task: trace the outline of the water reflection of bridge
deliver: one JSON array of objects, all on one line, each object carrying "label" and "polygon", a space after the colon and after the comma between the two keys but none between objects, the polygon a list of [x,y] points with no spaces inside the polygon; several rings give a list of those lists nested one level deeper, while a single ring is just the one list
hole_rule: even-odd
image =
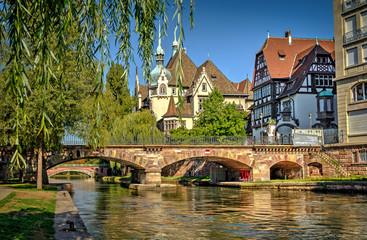
[{"label": "water reflection of bridge", "polygon": [[58,174],[66,172],[77,172],[85,174],[89,176],[94,177],[95,175],[106,176],[108,175],[108,170],[110,169],[110,165],[108,164],[61,164],[56,166],[55,166],[47,170],[47,174],[50,178],[51,177]]}]

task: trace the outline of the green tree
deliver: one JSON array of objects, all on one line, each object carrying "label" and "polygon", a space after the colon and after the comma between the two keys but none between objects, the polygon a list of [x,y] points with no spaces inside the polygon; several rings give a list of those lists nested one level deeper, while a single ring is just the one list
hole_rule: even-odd
[{"label": "green tree", "polygon": [[111,136],[111,141],[117,143],[124,141],[134,141],[138,143],[143,143],[140,141],[145,141],[151,143],[152,130],[156,141],[164,139],[164,133],[160,131],[157,127],[157,121],[155,117],[152,118],[151,114],[149,110],[140,111],[126,115],[125,117],[116,122],[113,132],[114,132],[114,136]]},{"label": "green tree", "polygon": [[[30,159],[35,159],[38,155],[38,164],[43,165],[43,144],[46,140],[45,150],[61,150],[61,140],[65,133],[69,129],[73,129],[75,124],[81,120],[83,115],[82,103],[91,99],[92,86],[95,76],[93,69],[89,67],[77,70],[76,53],[69,50],[65,55],[64,63],[60,66],[53,66],[54,76],[49,79],[49,83],[53,87],[47,90],[47,94],[45,96],[45,89],[39,87],[38,83],[37,74],[30,65],[25,72],[30,91],[27,94],[27,101],[24,101],[22,110],[23,114],[19,114],[17,110],[21,107],[12,98],[8,91],[6,82],[9,81],[6,72],[10,71],[11,67],[5,64],[1,59],[7,59],[8,56],[0,58],[0,110],[4,114],[0,114],[1,144],[9,144],[16,145],[19,154],[26,152]],[[13,158],[12,167],[25,168],[25,160],[20,156]],[[47,126],[41,129],[38,123],[46,116],[50,121],[44,119],[43,124]],[[77,36],[71,32],[69,35],[69,40]],[[72,41],[67,41],[68,48],[72,48]],[[43,172],[43,167],[38,167],[41,177]],[[6,55],[11,54],[7,51],[1,51],[1,53]],[[7,43],[5,42],[1,47],[6,47]],[[40,110],[47,112],[45,116]],[[47,183],[47,177],[42,180]],[[18,121],[14,126],[14,119]],[[60,80],[63,76],[64,80]]]},{"label": "green tree", "polygon": [[126,76],[126,71],[121,64],[116,64],[112,61],[110,68],[106,76],[106,83],[107,81],[106,91],[111,91],[112,95],[114,96],[114,100],[118,103],[119,108],[115,110],[118,112],[116,113],[123,116],[126,114],[131,112],[133,103],[131,98],[130,95],[130,91],[128,85],[128,79]]},{"label": "green tree", "polygon": [[[131,28],[138,34],[138,53],[143,62],[144,76],[148,80],[153,54],[153,44],[156,37],[155,20],[164,19],[163,35],[167,25],[166,6],[166,0],[148,1],[131,0],[111,1],[104,0],[96,1],[74,0],[56,1],[41,0],[37,1],[27,0],[16,1],[6,0],[0,0],[0,41],[7,41],[9,45],[9,56],[7,60],[8,71],[6,85],[15,114],[13,114],[14,140],[13,144],[15,149],[14,161],[18,163],[22,159],[19,127],[22,119],[27,118],[25,107],[31,87],[28,79],[27,72],[31,65],[34,70],[37,88],[42,89],[41,105],[37,108],[39,119],[33,123],[38,125],[38,135],[39,151],[42,152],[44,141],[48,140],[49,126],[53,124],[46,107],[47,99],[54,86],[50,78],[58,79],[60,87],[65,85],[65,78],[63,74],[56,76],[57,72],[66,61],[65,55],[69,52],[76,52],[75,59],[79,67],[91,66],[98,72],[94,85],[94,101],[89,104],[94,104],[95,114],[93,128],[93,144],[95,148],[100,141],[96,140],[100,135],[100,115],[102,111],[100,107],[101,96],[104,90],[103,73],[109,63],[109,44],[108,37],[111,31],[115,32],[116,41],[119,45],[118,58],[122,61],[124,68],[128,70],[132,59],[131,36]],[[179,77],[182,72],[181,63],[181,56],[182,42],[184,37],[182,23],[183,0],[173,0],[177,9],[175,15],[180,33],[178,38],[180,59],[176,69],[176,78],[182,91],[182,85]],[[75,44],[71,47],[66,43],[71,29],[77,29],[78,37],[73,39]],[[193,25],[193,0],[191,0],[190,13],[191,28]],[[64,102],[63,87],[58,90],[60,103]],[[135,28],[130,27],[135,20]],[[37,184],[37,188],[42,188],[41,184]],[[61,71],[65,73],[65,69]]]},{"label": "green tree", "polygon": [[226,103],[223,96],[216,87],[209,95],[207,99],[204,99],[202,103],[203,111],[200,112],[195,120],[193,129],[189,130],[182,129],[180,128],[171,132],[172,136],[185,136],[189,135],[196,136],[245,136],[246,134],[245,127],[246,123],[245,118],[248,115],[244,112],[238,111],[235,103]]}]

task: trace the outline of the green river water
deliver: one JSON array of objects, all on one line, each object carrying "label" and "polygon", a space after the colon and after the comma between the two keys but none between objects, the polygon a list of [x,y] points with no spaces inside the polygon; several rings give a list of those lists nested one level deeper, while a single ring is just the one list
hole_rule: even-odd
[{"label": "green river water", "polygon": [[238,188],[203,187],[187,187],[178,185],[176,189],[164,191],[136,191],[123,188],[118,184],[105,184],[96,182],[92,179],[68,179],[63,182],[71,182],[74,186],[75,193],[73,199],[88,230],[95,239],[367,239],[367,195],[352,195],[332,193],[319,193],[300,191],[255,190],[242,190]]}]

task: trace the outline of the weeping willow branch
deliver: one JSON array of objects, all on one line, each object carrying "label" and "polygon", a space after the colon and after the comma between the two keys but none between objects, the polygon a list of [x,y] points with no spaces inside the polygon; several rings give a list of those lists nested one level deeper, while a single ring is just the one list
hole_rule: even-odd
[{"label": "weeping willow branch", "polygon": [[[91,67],[97,75],[94,88],[96,116],[93,146],[101,145],[98,140],[100,136],[98,132],[99,116],[103,110],[100,106],[100,99],[104,91],[104,73],[110,62],[110,54],[108,37],[114,33],[118,49],[117,59],[121,60],[125,70],[121,80],[127,82],[131,62],[134,62],[131,44],[132,28],[138,36],[138,54],[143,63],[143,75],[148,82],[153,58],[153,45],[157,38],[156,23],[158,19],[163,20],[162,31],[165,35],[168,21],[166,13],[167,9],[167,0],[65,0],[61,1],[39,0],[0,0],[0,40],[8,43],[10,51],[6,66],[9,70],[6,85],[7,91],[12,97],[17,106],[15,115],[21,118],[26,118],[24,107],[31,89],[28,78],[27,72],[33,69],[36,74],[36,89],[43,89],[42,102],[39,111],[38,134],[43,133],[46,143],[49,130],[54,127],[47,111],[47,96],[56,86],[49,83],[56,78],[59,87],[60,115],[62,112],[64,71],[65,56],[68,51],[75,51],[77,61],[77,69],[82,69],[86,66]],[[180,90],[182,90],[181,80],[183,76],[181,64],[181,51],[183,46],[184,32],[182,21],[184,6],[183,0],[174,0],[173,5],[176,9],[174,16],[177,20],[176,28],[179,29],[179,60],[176,70],[177,82]],[[21,151],[19,141],[20,134],[18,117],[14,121],[14,128],[15,140],[13,144],[18,157],[13,158],[19,162]],[[70,29],[77,29],[78,35],[74,40],[74,48],[70,48],[66,43],[69,38]],[[190,23],[193,28],[194,0],[190,0]],[[182,105],[182,92],[179,91],[179,98]]]}]

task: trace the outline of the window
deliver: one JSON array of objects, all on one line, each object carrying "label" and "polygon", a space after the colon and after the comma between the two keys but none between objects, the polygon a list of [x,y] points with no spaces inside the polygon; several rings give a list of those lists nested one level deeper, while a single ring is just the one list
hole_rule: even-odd
[{"label": "window", "polygon": [[366,83],[362,83],[352,88],[352,102],[367,99],[367,88]]},{"label": "window", "polygon": [[332,106],[331,101],[331,99],[327,99],[326,102],[327,100],[327,107],[326,111],[332,111],[332,107],[330,106]]},{"label": "window", "polygon": [[332,87],[333,86],[333,82],[332,81],[333,75],[326,75],[316,74],[314,78],[315,78],[315,86],[320,87],[328,86]]},{"label": "window", "polygon": [[320,99],[319,102],[320,112],[324,112],[324,99]]},{"label": "window", "polygon": [[202,91],[205,92],[207,91],[206,83],[202,83]]},{"label": "window", "polygon": [[348,50],[347,51],[347,66],[351,66],[357,64],[358,62],[357,48],[353,48]]},{"label": "window", "polygon": [[350,17],[346,19],[345,20],[345,33],[348,33],[354,31],[356,28],[356,18],[357,17],[354,16]]},{"label": "window", "polygon": [[161,85],[160,90],[160,95],[165,95],[166,93],[166,89],[165,85]]},{"label": "window", "polygon": [[360,151],[359,154],[359,158],[360,162],[367,162],[367,151]]},{"label": "window", "polygon": [[367,12],[363,12],[362,14],[361,12],[361,26],[362,28],[366,26],[367,26]]},{"label": "window", "polygon": [[164,129],[166,132],[172,129],[176,129],[177,127],[177,121],[175,120],[165,120],[164,123]]},{"label": "window", "polygon": [[176,93],[176,88],[172,88],[172,95],[175,95]]},{"label": "window", "polygon": [[363,45],[362,48],[362,60],[363,62],[367,62],[367,45]]},{"label": "window", "polygon": [[202,104],[203,100],[203,98],[199,98],[199,109],[200,111],[203,110]]}]

